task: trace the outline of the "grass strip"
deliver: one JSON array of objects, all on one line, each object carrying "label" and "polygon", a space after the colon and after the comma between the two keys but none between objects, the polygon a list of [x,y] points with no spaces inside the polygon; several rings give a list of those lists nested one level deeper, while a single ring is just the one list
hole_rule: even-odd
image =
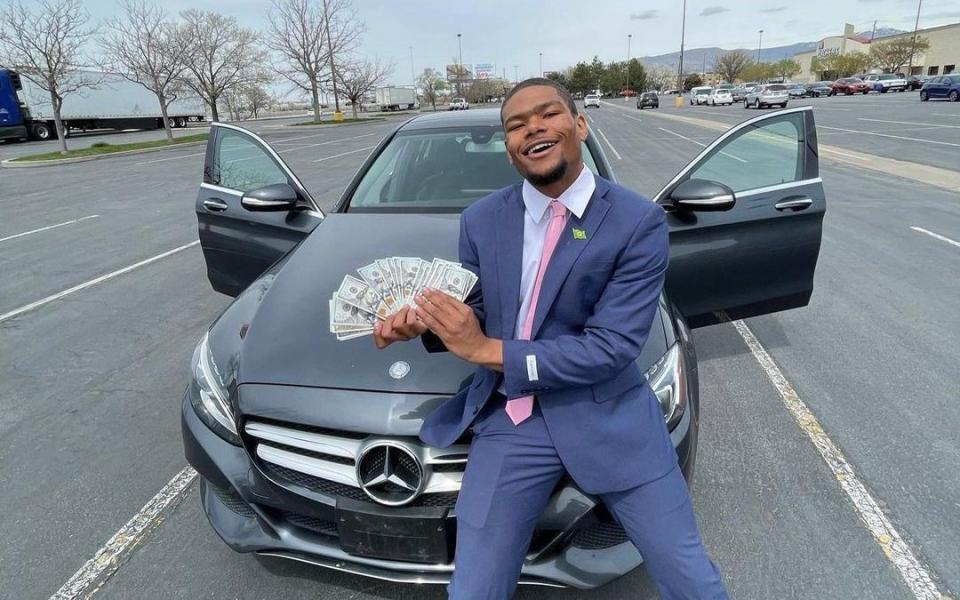
[{"label": "grass strip", "polygon": [[11,162],[40,162],[123,152],[134,150],[177,145],[187,143],[198,142],[207,140],[208,134],[204,133],[174,138],[172,142],[166,139],[122,144],[110,144],[106,142],[96,142],[91,147],[69,150],[65,154],[58,151],[28,155],[16,158]]}]

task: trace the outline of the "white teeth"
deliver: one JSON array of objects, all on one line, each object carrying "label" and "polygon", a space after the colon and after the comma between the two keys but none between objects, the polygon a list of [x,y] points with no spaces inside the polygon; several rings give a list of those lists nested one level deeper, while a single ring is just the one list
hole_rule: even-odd
[{"label": "white teeth", "polygon": [[533,153],[542,149],[548,148],[555,144],[552,142],[544,143],[538,144],[528,150],[527,154]]}]

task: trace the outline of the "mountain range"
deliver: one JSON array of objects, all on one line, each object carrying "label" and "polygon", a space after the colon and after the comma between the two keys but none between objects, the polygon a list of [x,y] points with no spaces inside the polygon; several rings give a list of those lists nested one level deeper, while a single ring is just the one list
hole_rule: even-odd
[{"label": "mountain range", "polygon": [[[718,47],[707,47],[705,48],[687,48],[684,52],[685,71],[698,71],[711,69],[717,57],[730,50]],[[759,62],[774,62],[787,58],[792,58],[794,54],[815,49],[818,42],[801,42],[789,45],[761,48],[759,56]],[[679,51],[665,54],[639,57],[647,68],[657,65],[661,65],[674,69],[678,69],[679,57]],[[878,28],[874,34],[874,39],[899,33],[904,31],[891,28]],[[858,32],[854,35],[870,38],[872,31]],[[757,49],[743,49],[757,60]]]}]

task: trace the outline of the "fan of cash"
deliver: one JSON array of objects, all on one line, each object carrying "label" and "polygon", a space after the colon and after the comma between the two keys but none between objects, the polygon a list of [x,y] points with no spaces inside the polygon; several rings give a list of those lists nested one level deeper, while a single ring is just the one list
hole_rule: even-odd
[{"label": "fan of cash", "polygon": [[436,258],[430,261],[415,257],[390,257],[377,260],[357,270],[361,278],[347,274],[336,292],[329,302],[330,330],[341,341],[372,334],[374,325],[378,319],[383,320],[405,306],[415,306],[414,297],[428,286],[463,301],[477,281],[477,276],[457,263]]}]

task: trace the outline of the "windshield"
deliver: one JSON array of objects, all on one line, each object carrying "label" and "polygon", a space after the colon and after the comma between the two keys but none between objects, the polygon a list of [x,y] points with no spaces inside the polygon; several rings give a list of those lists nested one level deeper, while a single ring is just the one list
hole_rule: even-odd
[{"label": "windshield", "polygon": [[[521,181],[521,177],[508,161],[502,126],[477,126],[470,127],[399,132],[363,175],[345,210],[356,212],[411,212],[418,213],[441,212],[459,212],[475,201],[493,192]],[[594,173],[598,173],[595,162],[587,146],[582,144],[583,161]]]},{"label": "windshield", "polygon": [[879,78],[881,80],[891,80],[899,78],[895,75],[889,74],[886,75],[880,75]]},{"label": "windshield", "polygon": [[767,85],[765,89],[769,91],[783,91],[787,89],[785,85],[779,84],[775,84],[771,85]]}]

